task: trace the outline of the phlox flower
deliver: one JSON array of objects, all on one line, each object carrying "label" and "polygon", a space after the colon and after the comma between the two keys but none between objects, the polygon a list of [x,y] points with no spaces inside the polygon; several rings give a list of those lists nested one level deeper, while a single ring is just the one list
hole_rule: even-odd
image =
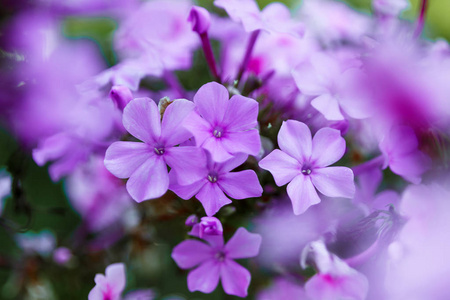
[{"label": "phlox flower", "polygon": [[227,89],[223,86],[213,81],[202,86],[194,96],[194,102],[196,106],[196,110],[187,117],[185,122],[185,126],[194,136],[198,147],[206,149],[211,155],[213,160],[217,162],[223,162],[232,158],[236,153],[243,153],[256,156],[259,152],[261,147],[260,137],[257,129],[258,103],[253,99],[238,95],[233,95],[230,100]]},{"label": "phlox flower", "polygon": [[94,288],[90,292],[88,296],[88,300],[121,300],[121,295],[126,285],[125,266],[123,263],[115,263],[107,267],[105,271],[105,275],[101,274],[97,274],[94,279],[96,284]]},{"label": "phlox flower", "polygon": [[365,299],[368,292],[369,284],[367,278],[362,274],[351,268],[337,256],[328,252],[323,241],[316,241],[311,243],[309,247],[305,248],[303,255],[302,260],[306,257],[308,252],[313,258],[314,263],[317,269],[318,273],[308,280],[305,285],[305,290],[308,297],[315,300],[333,300],[346,299],[361,300]]},{"label": "phlox flower", "polygon": [[191,292],[198,291],[205,293],[210,293],[217,287],[220,278],[225,293],[242,297],[247,297],[247,292],[251,277],[251,273],[233,260],[235,259],[248,258],[257,256],[261,242],[261,235],[251,233],[241,226],[225,245],[222,236],[212,242],[207,243],[197,240],[187,240],[182,242],[173,249],[172,257],[180,268],[184,269],[188,269],[199,266],[190,272],[187,279],[188,287]]},{"label": "phlox flower", "polygon": [[201,178],[202,174],[198,174],[195,165],[203,162],[205,156],[201,150],[193,146],[175,147],[189,139],[192,135],[182,127],[183,120],[193,110],[193,104],[189,101],[181,99],[173,101],[167,108],[161,121],[160,113],[154,101],[148,98],[138,98],[131,101],[125,108],[123,114],[123,124],[127,131],[135,137],[143,141],[143,143],[123,141],[115,142],[107,149],[105,157],[105,167],[118,178],[129,178],[126,185],[128,192],[136,202],[161,197],[167,191],[169,184],[169,177],[166,163],[172,168],[179,170],[181,174],[190,174],[177,180],[183,184],[190,184]]},{"label": "phlox flower", "polygon": [[384,158],[384,163],[383,168],[387,168],[388,165],[392,172],[401,176],[405,179],[416,184],[420,183],[422,174],[430,168],[431,164],[430,158],[418,149],[418,141],[414,132],[413,129],[407,126],[393,126],[382,139],[379,146]]},{"label": "phlox flower", "polygon": [[234,199],[243,199],[262,196],[262,188],[258,180],[256,173],[252,170],[247,170],[236,172],[229,172],[244,163],[248,156],[244,154],[238,154],[233,158],[221,163],[217,163],[213,161],[208,157],[207,163],[198,167],[200,176],[198,180],[189,185],[183,185],[179,182],[177,182],[177,178],[188,176],[187,172],[178,172],[175,177],[175,171],[170,173],[171,177],[170,190],[174,191],[178,196],[186,200],[195,196],[202,204],[207,215],[211,216],[218,212],[221,207],[232,202],[225,194]]},{"label": "phlox flower", "polygon": [[291,120],[282,123],[278,136],[278,143],[281,150],[276,149],[259,162],[259,166],[271,172],[278,187],[288,183],[287,190],[288,195],[292,202],[294,213],[298,215],[305,212],[310,206],[321,202],[316,190],[329,197],[337,197],[352,198],[355,192],[352,170],[346,167],[327,167],[340,159],[345,151],[345,141],[341,136],[339,131],[331,128],[321,128],[312,139],[310,129],[303,123]]},{"label": "phlox flower", "polygon": [[288,33],[297,36],[303,36],[305,28],[301,23],[292,19],[289,9],[283,3],[272,3],[268,5],[261,11],[259,9],[257,3],[253,0],[215,0],[213,4],[226,10],[231,19],[236,22],[241,22],[246,32],[250,32],[261,29],[270,32],[277,32]]}]

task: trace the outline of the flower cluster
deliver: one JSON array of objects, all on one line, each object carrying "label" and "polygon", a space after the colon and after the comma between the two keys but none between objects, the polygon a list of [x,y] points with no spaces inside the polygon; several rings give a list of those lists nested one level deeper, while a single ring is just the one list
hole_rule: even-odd
[{"label": "flower cluster", "polygon": [[[450,46],[445,40],[431,41],[423,38],[429,1],[422,0],[416,23],[403,20],[402,13],[408,9],[408,0],[372,0],[372,14],[364,14],[337,0],[303,0],[296,10],[276,1],[260,8],[256,0],[215,0],[213,5],[200,7],[190,0],[115,0],[69,1],[38,1],[26,8],[8,3],[13,16],[0,27],[0,56],[7,58],[0,65],[0,125],[6,129],[0,131],[0,244],[11,244],[7,254],[0,253],[0,265],[10,269],[10,278],[5,290],[15,297],[35,300],[34,293],[45,299],[78,297],[92,300],[147,299],[190,299],[197,291],[218,299],[227,294],[245,298],[330,300],[337,299],[444,299],[450,292],[445,280],[450,268],[445,258],[450,248],[450,240],[445,233],[449,225],[450,101]],[[61,288],[65,283],[56,272],[68,275],[73,286],[82,286],[88,276],[92,284],[68,294]]]}]

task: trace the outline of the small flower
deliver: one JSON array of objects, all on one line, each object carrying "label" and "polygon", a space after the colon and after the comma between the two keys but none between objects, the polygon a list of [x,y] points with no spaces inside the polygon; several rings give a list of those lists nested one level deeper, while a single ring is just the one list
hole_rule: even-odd
[{"label": "small flower", "polygon": [[227,294],[234,295],[241,297],[246,297],[251,275],[245,268],[235,262],[234,259],[248,258],[257,256],[258,254],[261,242],[261,236],[257,234],[249,233],[246,229],[241,227],[236,232],[232,238],[224,245],[222,236],[215,240],[215,243],[209,242],[208,244],[197,240],[187,240],[182,242],[173,249],[172,257],[180,268],[184,269],[188,269],[199,266],[190,272],[187,279],[188,287],[191,292],[198,291],[205,293],[211,293],[217,286],[220,278],[224,289]]},{"label": "small flower", "polygon": [[312,140],[310,129],[303,123],[291,119],[282,124],[278,137],[278,143],[281,150],[276,149],[259,162],[259,166],[271,172],[277,185],[281,186],[289,182],[287,192],[292,202],[294,213],[298,215],[304,213],[310,206],[321,202],[316,190],[329,197],[337,197],[352,198],[355,192],[352,170],[346,167],[327,167],[340,159],[345,151],[345,141],[341,136],[339,131],[331,128],[323,128],[318,131]]},{"label": "small flower", "polygon": [[109,96],[114,102],[117,107],[118,107],[122,112],[125,107],[133,98],[133,96],[129,88],[125,86],[124,86],[117,85],[112,87],[110,91]]},{"label": "small flower", "polygon": [[259,134],[257,128],[258,104],[255,100],[239,95],[235,95],[229,99],[229,95],[227,89],[223,86],[214,82],[203,85],[194,96],[194,102],[196,105],[196,111],[186,118],[185,126],[195,137],[197,145],[209,151],[214,161],[223,162],[232,158],[236,153],[243,153],[256,156],[260,152],[261,144]]},{"label": "small flower", "polygon": [[252,170],[246,170],[238,172],[229,172],[246,161],[248,156],[244,154],[240,154],[235,157],[222,163],[213,162],[209,157],[206,165],[198,166],[201,177],[196,181],[189,185],[183,185],[179,182],[177,182],[177,178],[188,176],[188,173],[177,172],[175,177],[175,171],[170,172],[171,181],[169,189],[173,191],[180,197],[187,200],[195,196],[202,204],[208,216],[212,216],[223,206],[232,202],[224,193],[235,199],[243,199],[262,196],[262,188],[258,180],[256,173]]},{"label": "small flower", "polygon": [[90,292],[88,296],[88,300],[120,300],[121,296],[126,284],[125,269],[125,265],[122,263],[115,263],[107,267],[105,271],[105,275],[101,274],[97,274],[94,279],[96,284],[94,288]]},{"label": "small flower", "polygon": [[214,217],[202,217],[200,222],[196,224],[194,224],[192,230],[188,233],[192,236],[195,236],[203,239],[205,235],[206,236],[219,236],[223,235],[223,227],[219,219],[218,219]]},{"label": "small flower", "polygon": [[193,110],[193,105],[190,101],[179,99],[170,104],[166,110],[160,123],[160,114],[154,101],[148,98],[138,98],[133,100],[125,107],[123,115],[123,124],[127,131],[135,137],[143,141],[145,143],[120,141],[114,143],[107,149],[105,157],[105,166],[115,176],[121,178],[129,178],[126,186],[129,193],[137,202],[160,197],[167,191],[169,184],[169,178],[166,163],[172,168],[188,175],[177,180],[184,184],[190,184],[200,178],[195,165],[204,163],[204,152],[194,146],[175,147],[191,138],[191,134],[182,127],[183,120]]}]

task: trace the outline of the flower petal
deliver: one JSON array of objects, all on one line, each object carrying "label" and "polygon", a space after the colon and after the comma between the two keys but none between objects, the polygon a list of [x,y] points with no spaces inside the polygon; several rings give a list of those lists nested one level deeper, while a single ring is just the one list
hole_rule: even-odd
[{"label": "flower petal", "polygon": [[148,199],[152,199],[160,197],[166,193],[169,185],[169,178],[166,164],[162,158],[155,155],[143,163],[131,176],[126,185],[127,190],[133,199],[138,202],[141,202]]},{"label": "flower petal", "polygon": [[226,259],[223,263],[220,268],[220,276],[222,284],[224,290],[226,294],[242,297],[246,297],[251,278],[251,275],[249,271],[237,263],[230,259]]},{"label": "flower petal", "polygon": [[234,157],[222,163],[216,163],[215,171],[216,171],[220,174],[229,172],[241,165],[247,160],[248,156],[248,155],[243,153],[239,153],[235,155],[234,156]]},{"label": "flower petal", "polygon": [[176,174],[174,170],[171,170],[169,174],[170,182],[169,189],[175,193],[181,198],[185,200],[187,200],[191,198],[199,192],[199,191],[207,181],[207,179],[200,180],[188,185],[181,185],[178,183],[178,179]]},{"label": "flower petal", "polygon": [[164,154],[164,159],[169,166],[174,170],[177,176],[177,180],[180,185],[188,185],[198,181],[204,178],[206,178],[207,174],[206,165],[206,156],[204,152],[201,148],[190,146],[178,147],[172,147],[166,150]]},{"label": "flower petal", "polygon": [[310,159],[312,148],[312,138],[311,133],[307,125],[304,124],[304,123],[292,120],[288,120],[283,123],[278,134],[278,143],[281,150],[286,153],[300,162],[303,162]]},{"label": "flower petal", "polygon": [[296,176],[300,174],[301,170],[301,166],[298,161],[287,154],[277,149],[273,151],[259,162],[259,166],[263,169],[268,170],[272,174],[277,185],[280,186],[284,185],[292,180]]},{"label": "flower petal", "polygon": [[190,101],[183,99],[178,99],[169,105],[165,111],[162,122],[162,127],[161,136],[165,146],[172,146],[180,144],[192,137],[192,133],[183,127],[183,124],[187,116],[192,112],[194,108],[194,104]]},{"label": "flower petal", "polygon": [[355,191],[354,177],[353,172],[350,168],[344,167],[328,167],[326,168],[319,168],[313,170],[310,176],[313,183],[316,188],[323,194],[329,197],[336,197],[353,198]]},{"label": "flower petal", "polygon": [[229,160],[233,158],[233,155],[228,152],[223,143],[224,139],[222,138],[210,137],[212,138],[209,138],[203,143],[202,148],[206,149],[211,155],[212,160],[216,162],[223,162]]},{"label": "flower petal", "polygon": [[156,104],[151,98],[135,98],[125,108],[123,114],[123,124],[126,130],[135,137],[149,144],[153,144],[157,142],[161,134],[160,114]]},{"label": "flower petal", "polygon": [[298,215],[303,213],[312,205],[320,203],[320,199],[311,181],[311,177],[300,174],[293,179],[287,186],[287,191],[288,195],[292,202],[294,214]]},{"label": "flower petal", "polygon": [[211,293],[217,287],[219,280],[220,269],[220,265],[215,259],[210,259],[201,264],[200,266],[193,270],[189,273],[187,278],[188,288],[190,292],[199,291],[205,293]]},{"label": "flower petal", "polygon": [[128,142],[120,141],[118,142],[114,142],[106,151],[104,163],[106,168],[115,176],[119,178],[127,178],[131,176],[145,161],[149,159],[153,156],[156,156],[153,150],[148,144],[137,142]]},{"label": "flower petal", "polygon": [[248,232],[244,227],[240,227],[236,232],[230,239],[225,246],[225,250],[227,250],[227,257],[235,259],[254,257],[258,255],[262,239],[261,235]]},{"label": "flower petal", "polygon": [[345,119],[340,110],[340,107],[337,99],[331,95],[327,93],[317,97],[311,101],[311,105],[322,114],[327,120],[331,120],[336,121]]},{"label": "flower petal", "polygon": [[211,82],[202,86],[197,92],[194,97],[194,102],[199,113],[203,118],[213,126],[218,125],[222,120],[227,109],[229,98],[229,94],[227,89],[222,85],[215,82]]},{"label": "flower petal", "polygon": [[208,245],[203,242],[196,240],[186,240],[177,245],[173,250],[171,256],[178,266],[183,269],[188,269],[196,266],[201,263],[210,259],[213,257],[212,248]]},{"label": "flower petal", "polygon": [[114,290],[114,294],[116,295],[120,295],[121,293],[125,288],[126,282],[125,269],[125,265],[122,263],[116,263],[111,265],[110,265],[106,268],[105,273],[109,286]]},{"label": "flower petal", "polygon": [[261,141],[259,133],[255,128],[251,130],[236,132],[227,132],[226,135],[221,138],[222,145],[228,152],[233,154],[236,153],[244,153],[256,156],[259,154],[261,147]]},{"label": "flower petal", "polygon": [[243,170],[245,171],[227,173],[220,176],[217,182],[221,189],[230,197],[236,199],[243,199],[255,197],[260,197],[263,191],[256,174],[253,170]]},{"label": "flower petal", "polygon": [[209,138],[213,137],[213,130],[210,124],[197,113],[198,112],[193,111],[184,121],[183,126],[194,135],[197,147],[201,147],[204,142]]},{"label": "flower petal", "polygon": [[251,129],[257,126],[258,107],[258,103],[253,99],[239,95],[235,95],[231,97],[228,103],[228,107],[223,119],[222,124],[227,130],[232,131],[241,131]]},{"label": "flower petal", "polygon": [[312,152],[311,161],[315,167],[325,167],[334,163],[340,159],[344,154],[346,147],[344,138],[341,136],[340,131],[335,129],[329,128],[320,128],[315,135],[312,141]]},{"label": "flower petal", "polygon": [[207,216],[212,216],[222,207],[227,204],[231,203],[231,200],[225,196],[223,192],[216,183],[207,182],[200,190],[196,197],[202,204],[206,212]]}]

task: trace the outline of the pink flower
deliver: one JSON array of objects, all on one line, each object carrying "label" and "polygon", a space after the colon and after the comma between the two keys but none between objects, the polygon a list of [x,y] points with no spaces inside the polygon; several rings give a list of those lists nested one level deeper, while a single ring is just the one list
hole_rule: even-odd
[{"label": "pink flower", "polygon": [[310,206],[321,202],[316,190],[329,197],[336,197],[353,198],[355,191],[352,170],[346,167],[327,167],[340,159],[345,151],[345,141],[341,136],[339,131],[331,128],[322,128],[311,139],[311,132],[305,124],[294,120],[288,120],[282,124],[278,137],[278,143],[281,150],[276,149],[259,162],[259,166],[271,172],[277,185],[281,186],[289,182],[287,192],[292,202],[294,211],[296,215],[304,213]]},{"label": "pink flower", "polygon": [[255,100],[239,95],[233,95],[230,100],[228,91],[224,86],[214,82],[210,82],[202,86],[194,96],[194,102],[196,105],[196,110],[186,119],[185,126],[194,136],[198,146],[207,150],[211,155],[213,160],[217,162],[223,162],[232,158],[236,153],[243,153],[256,156],[260,152],[261,145],[259,133],[256,128],[257,124],[258,104]]},{"label": "pink flower", "polygon": [[173,249],[172,257],[180,268],[184,269],[188,269],[199,266],[190,272],[187,279],[188,287],[191,292],[196,291],[200,291],[204,293],[211,293],[217,286],[220,278],[225,292],[228,294],[243,297],[247,297],[247,290],[250,283],[251,275],[245,268],[235,262],[234,259],[248,258],[257,256],[261,242],[261,235],[249,233],[246,229],[241,227],[236,232],[232,238],[224,245],[222,236],[218,236],[214,239],[208,239],[209,243],[205,243],[197,240],[187,240],[182,242]]},{"label": "pink flower", "polygon": [[115,263],[107,267],[105,271],[105,275],[101,274],[97,274],[94,280],[96,284],[94,288],[90,292],[88,296],[88,300],[120,300],[121,296],[126,284],[125,269],[125,265],[122,263]]}]

